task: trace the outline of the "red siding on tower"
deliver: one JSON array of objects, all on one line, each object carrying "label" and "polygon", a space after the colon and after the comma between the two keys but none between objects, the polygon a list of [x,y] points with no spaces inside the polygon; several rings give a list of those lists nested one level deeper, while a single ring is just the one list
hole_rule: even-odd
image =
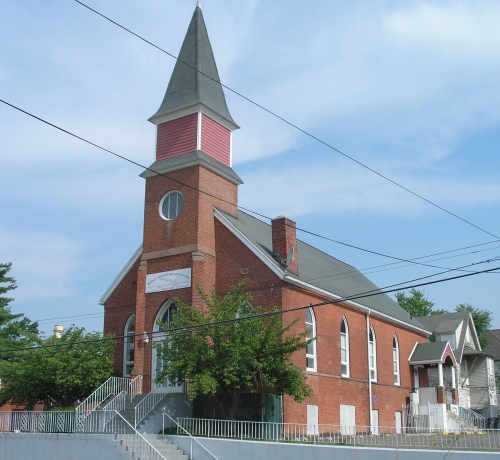
[{"label": "red siding on tower", "polygon": [[195,113],[158,125],[157,137],[156,160],[158,161],[195,151],[197,144],[197,120],[198,114]]},{"label": "red siding on tower", "polygon": [[202,115],[202,125],[201,150],[225,165],[230,167],[230,131],[225,128],[210,118],[205,115]]}]

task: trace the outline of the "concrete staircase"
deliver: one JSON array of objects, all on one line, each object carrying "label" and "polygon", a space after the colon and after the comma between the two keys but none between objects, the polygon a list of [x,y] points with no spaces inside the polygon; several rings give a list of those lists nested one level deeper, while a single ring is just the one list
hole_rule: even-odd
[{"label": "concrete staircase", "polygon": [[476,430],[479,428],[471,422],[463,418],[458,415],[453,411],[447,409],[448,423],[448,429],[465,429]]},{"label": "concrete staircase", "polygon": [[145,448],[143,439],[134,434],[117,434],[115,439],[124,450],[130,454],[132,458],[136,458],[142,460],[156,460],[160,459],[171,460],[189,460],[189,456],[184,453],[180,448],[164,435],[144,435],[142,436],[150,445],[154,447],[155,451],[151,449]]}]

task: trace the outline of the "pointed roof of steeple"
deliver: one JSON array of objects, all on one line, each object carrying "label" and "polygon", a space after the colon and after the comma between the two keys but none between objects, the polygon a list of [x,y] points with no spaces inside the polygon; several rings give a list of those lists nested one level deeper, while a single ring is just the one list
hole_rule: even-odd
[{"label": "pointed roof of steeple", "polygon": [[153,122],[160,117],[198,104],[202,104],[237,127],[229,112],[219,77],[212,49],[201,10],[197,4],[183,43],[166,92],[162,103],[159,109],[149,120]]}]

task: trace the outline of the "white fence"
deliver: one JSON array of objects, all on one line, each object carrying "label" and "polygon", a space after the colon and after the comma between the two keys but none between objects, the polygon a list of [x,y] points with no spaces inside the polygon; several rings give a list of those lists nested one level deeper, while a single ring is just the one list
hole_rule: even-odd
[{"label": "white fence", "polygon": [[[194,436],[220,438],[226,438],[283,442],[294,442],[333,445],[342,445],[403,448],[462,449],[485,450],[500,450],[500,430],[460,430],[449,432],[422,428],[416,431],[408,427],[378,427],[378,433],[373,435],[369,426],[347,426],[324,424],[320,424],[315,427],[316,435],[308,435],[308,424],[253,422],[185,418],[178,418],[178,435],[184,435],[184,430]],[[353,433],[348,435],[342,434],[347,432]]]}]

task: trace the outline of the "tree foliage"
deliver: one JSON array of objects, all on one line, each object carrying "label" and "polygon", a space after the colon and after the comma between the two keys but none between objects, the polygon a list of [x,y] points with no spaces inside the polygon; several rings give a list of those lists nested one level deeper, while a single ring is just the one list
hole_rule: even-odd
[{"label": "tree foliage", "polygon": [[[157,348],[167,364],[157,379],[157,383],[167,380],[178,384],[186,379],[188,383],[188,393],[193,398],[199,395],[210,395],[225,394],[224,403],[220,402],[219,409],[225,418],[234,420],[241,393],[289,394],[298,402],[312,395],[312,391],[305,381],[305,377],[301,369],[292,362],[291,357],[293,353],[306,347],[305,334],[294,334],[289,331],[296,321],[284,326],[280,315],[255,317],[255,316],[270,311],[260,307],[252,307],[252,297],[245,289],[244,281],[224,296],[218,296],[214,289],[209,295],[197,288],[205,304],[203,311],[193,306],[187,305],[176,299],[178,311],[171,324],[172,332],[166,334],[165,341]],[[280,310],[276,306],[271,312]],[[166,331],[167,325],[161,325]]]},{"label": "tree foliage", "polygon": [[474,307],[470,304],[466,303],[461,303],[454,308],[458,312],[470,312],[472,316],[475,327],[479,340],[481,347],[483,348],[487,346],[488,342],[484,334],[484,332],[490,328],[491,326],[493,314],[490,310],[485,309],[481,309]]},{"label": "tree foliage", "polygon": [[448,313],[446,310],[434,310],[434,303],[426,298],[424,292],[413,288],[410,291],[410,295],[407,295],[403,292],[396,293],[396,299],[399,305],[414,317],[417,317]]},{"label": "tree foliage", "polygon": [[37,403],[42,402],[55,407],[66,407],[88,396],[112,374],[113,353],[115,345],[115,340],[102,340],[102,334],[95,332],[86,332],[84,328],[70,327],[59,339],[52,336],[48,338],[39,338],[37,342],[38,348],[21,350],[10,353],[10,364],[4,377],[6,384],[0,392],[0,403],[10,400],[14,402],[32,407]]},{"label": "tree foliage", "polygon": [[[12,263],[0,263],[0,350],[9,350],[15,348],[21,348],[33,343],[38,334],[38,323],[32,322],[21,314],[13,314],[10,309],[9,305],[13,298],[4,296],[9,292],[17,288],[14,278],[7,276],[11,268]],[[2,374],[2,367],[6,365],[5,358],[0,355],[0,378]]]}]

